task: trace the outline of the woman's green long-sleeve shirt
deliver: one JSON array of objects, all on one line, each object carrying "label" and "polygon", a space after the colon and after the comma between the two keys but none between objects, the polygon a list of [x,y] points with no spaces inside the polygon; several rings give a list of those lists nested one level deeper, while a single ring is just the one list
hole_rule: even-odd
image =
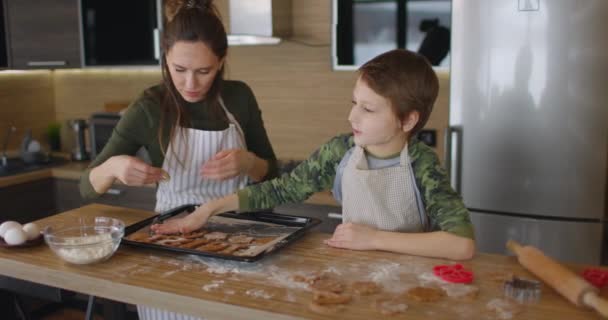
[{"label": "woman's green long-sleeve shirt", "polygon": [[[130,105],[115,128],[111,137],[101,152],[92,162],[87,170],[82,174],[80,182],[80,191],[83,198],[92,199],[100,195],[92,188],[89,178],[90,170],[116,155],[135,155],[140,148],[144,147],[148,152],[153,166],[161,167],[164,160],[158,137],[158,132],[160,117],[160,105],[164,90],[164,85],[158,85],[147,89]],[[222,84],[220,94],[226,108],[232,113],[243,130],[248,150],[269,162],[269,170],[266,177],[273,177],[277,175],[276,158],[265,129],[258,104],[251,89],[244,82],[224,80]],[[206,101],[195,103],[186,103],[185,107],[190,115],[192,125],[188,128],[213,131],[225,130],[229,124],[226,119],[218,119],[207,106]],[[168,134],[163,138],[163,144],[168,140]]]}]

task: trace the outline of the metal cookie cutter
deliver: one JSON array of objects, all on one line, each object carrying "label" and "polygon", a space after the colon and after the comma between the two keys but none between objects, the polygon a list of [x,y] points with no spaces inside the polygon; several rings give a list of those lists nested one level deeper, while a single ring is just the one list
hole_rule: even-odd
[{"label": "metal cookie cutter", "polygon": [[522,279],[514,276],[511,280],[506,281],[504,284],[504,295],[522,304],[526,304],[535,303],[539,301],[541,294],[541,282],[534,280],[526,279]]}]

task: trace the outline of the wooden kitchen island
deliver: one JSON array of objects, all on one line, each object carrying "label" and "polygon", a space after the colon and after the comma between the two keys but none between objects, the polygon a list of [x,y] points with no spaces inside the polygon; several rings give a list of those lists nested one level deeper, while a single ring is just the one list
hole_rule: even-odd
[{"label": "wooden kitchen island", "polygon": [[[432,266],[454,262],[441,259],[424,258],[381,252],[363,252],[329,248],[321,242],[330,235],[311,232],[293,244],[256,263],[244,263],[171,253],[122,245],[110,260],[92,265],[70,265],[58,258],[45,244],[28,248],[0,249],[0,274],[7,276],[133,304],[143,304],[213,319],[369,319],[384,317],[374,308],[377,297],[396,296],[408,289],[420,284],[421,275],[432,271]],[[398,319],[501,319],[497,313],[487,310],[486,306],[490,301],[503,297],[501,277],[511,273],[529,278],[534,278],[518,264],[514,257],[478,253],[474,259],[463,263],[465,267],[474,271],[475,277],[474,285],[480,288],[479,297],[469,302],[446,296],[435,302],[417,302],[404,299],[409,308],[403,313],[392,317]],[[317,314],[307,308],[313,296],[303,283],[294,280],[294,275],[304,275],[323,271],[332,273],[347,284],[359,280],[373,280],[384,287],[382,294],[355,298],[341,311],[332,315]],[[543,286],[540,303],[523,307],[521,313],[509,314],[514,319],[600,319],[595,313],[575,307],[548,287]],[[43,219],[37,222],[40,226],[57,225],[85,216],[106,216],[121,219],[128,225],[150,216],[151,212],[94,204]],[[581,266],[576,266],[574,271],[580,271]]]}]

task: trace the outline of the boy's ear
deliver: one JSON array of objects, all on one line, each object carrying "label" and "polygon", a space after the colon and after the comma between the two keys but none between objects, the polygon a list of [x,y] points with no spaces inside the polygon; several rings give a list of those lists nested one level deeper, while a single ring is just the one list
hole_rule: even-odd
[{"label": "boy's ear", "polygon": [[403,119],[402,124],[402,129],[405,133],[409,132],[415,127],[419,120],[420,116],[419,112],[417,111],[412,111]]}]

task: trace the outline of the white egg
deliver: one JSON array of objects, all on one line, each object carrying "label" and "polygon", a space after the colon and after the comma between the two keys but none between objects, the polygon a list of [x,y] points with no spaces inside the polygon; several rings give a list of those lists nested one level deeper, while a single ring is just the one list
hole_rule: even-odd
[{"label": "white egg", "polygon": [[4,237],[5,234],[7,230],[14,228],[17,228],[21,229],[21,224],[15,221],[6,221],[0,225],[0,237]]},{"label": "white egg", "polygon": [[7,244],[12,245],[18,245],[22,244],[27,240],[27,236],[25,232],[20,228],[11,228],[5,232],[4,239]]},{"label": "white egg", "polygon": [[26,234],[27,236],[27,240],[32,240],[36,238],[40,235],[40,230],[38,226],[34,223],[28,223],[24,225],[22,229]]}]

